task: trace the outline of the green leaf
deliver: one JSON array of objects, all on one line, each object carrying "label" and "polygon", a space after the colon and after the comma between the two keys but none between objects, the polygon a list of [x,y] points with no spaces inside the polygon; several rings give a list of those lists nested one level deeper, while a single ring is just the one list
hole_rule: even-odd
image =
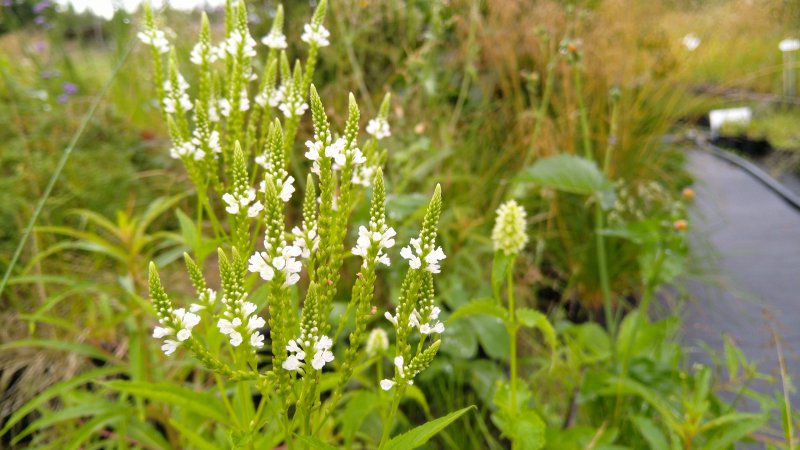
[{"label": "green leaf", "polygon": [[518,320],[523,326],[540,330],[545,340],[551,351],[555,351],[557,344],[556,332],[546,315],[530,308],[518,308],[516,312],[516,316]]},{"label": "green leaf", "polygon": [[125,369],[116,367],[105,367],[99,369],[88,371],[80,374],[73,378],[54,385],[40,393],[35,397],[12,414],[0,432],[0,436],[4,435],[10,429],[23,418],[40,406],[52,399],[64,393],[68,392],[85,383],[92,381],[96,381],[106,376],[113,375],[121,372]]},{"label": "green leaf", "polygon": [[636,426],[639,432],[647,442],[650,449],[668,449],[669,445],[666,437],[653,421],[643,416],[634,416],[632,420]]},{"label": "green leaf", "polygon": [[504,433],[516,444],[515,448],[522,450],[539,450],[543,448],[546,442],[545,432],[546,426],[540,417],[533,410],[526,410],[515,416],[507,417],[504,423]]},{"label": "green leaf", "polygon": [[442,338],[441,351],[457,358],[465,359],[469,359],[473,357],[477,354],[478,346],[477,338],[469,324],[464,321],[458,321],[449,325],[446,332]]},{"label": "green leaf", "polygon": [[471,326],[473,331],[476,335],[481,346],[491,358],[504,361],[509,360],[510,339],[504,322],[500,318],[489,316],[477,316],[466,319]]},{"label": "green leaf", "polygon": [[324,450],[338,450],[338,447],[328,444],[317,438],[312,436],[296,435],[296,438],[306,444],[308,448]]},{"label": "green leaf", "polygon": [[459,308],[448,318],[448,322],[451,323],[462,317],[480,315],[493,316],[505,321],[507,317],[507,312],[502,306],[498,305],[496,300],[492,298],[483,298],[481,299],[471,300],[471,301]]},{"label": "green leaf", "polygon": [[192,446],[202,450],[220,450],[221,448],[216,446],[209,442],[207,438],[202,436],[188,426],[181,423],[174,418],[170,418],[169,423],[180,432],[180,435],[188,441]]},{"label": "green leaf", "polygon": [[501,298],[500,293],[503,286],[507,279],[508,271],[512,269],[514,257],[507,255],[502,251],[496,251],[493,259],[492,276],[492,287],[495,298],[499,300]]},{"label": "green leaf", "polygon": [[0,351],[16,348],[33,347],[37,347],[68,351],[89,357],[107,361],[114,359],[113,355],[99,349],[99,348],[86,344],[58,341],[54,340],[32,339],[24,339],[0,345]]},{"label": "green leaf", "polygon": [[366,391],[359,391],[354,394],[348,402],[341,416],[342,432],[345,438],[346,447],[350,449],[354,435],[361,427],[364,420],[378,405],[378,401],[374,392]]},{"label": "green leaf", "polygon": [[532,166],[524,170],[520,176],[520,180],[532,182],[540,186],[575,194],[587,195],[598,194],[609,190],[610,183],[600,170],[594,161],[568,154],[561,154],[539,160]]},{"label": "green leaf", "polygon": [[195,413],[205,418],[212,419],[226,425],[230,425],[231,419],[218,399],[213,396],[187,388],[165,383],[156,383],[116,380],[103,384],[118,391],[150,399],[164,402],[170,405],[176,406]]},{"label": "green leaf", "polygon": [[469,406],[419,426],[403,434],[391,439],[385,448],[388,450],[406,450],[420,447],[426,443],[431,438],[467,412],[476,406]]},{"label": "green leaf", "polygon": [[735,423],[730,426],[723,428],[710,439],[708,444],[704,448],[704,450],[719,450],[731,448],[733,444],[738,443],[745,437],[754,432],[760,429],[766,424],[766,417],[762,417],[757,419],[747,420]]}]

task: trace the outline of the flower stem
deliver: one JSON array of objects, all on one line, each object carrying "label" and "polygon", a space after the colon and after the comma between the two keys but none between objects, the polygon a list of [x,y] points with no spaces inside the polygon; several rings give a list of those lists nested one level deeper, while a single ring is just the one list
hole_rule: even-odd
[{"label": "flower stem", "polygon": [[404,384],[398,385],[398,386],[393,399],[386,422],[384,423],[382,437],[377,450],[382,450],[388,441],[394,420],[396,414],[399,406],[400,400],[404,394],[406,387]]}]

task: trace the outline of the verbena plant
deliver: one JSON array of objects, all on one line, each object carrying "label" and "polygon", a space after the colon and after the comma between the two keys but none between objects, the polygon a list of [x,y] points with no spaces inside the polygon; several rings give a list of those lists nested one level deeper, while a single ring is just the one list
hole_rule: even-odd
[{"label": "verbena plant", "polygon": [[[270,33],[261,40],[269,49],[261,79],[254,96],[251,87],[256,79],[252,66],[257,44],[249,33],[245,3],[226,4],[225,40],[213,46],[207,17],[203,17],[200,40],[191,52],[191,61],[198,69],[198,88],[194,102],[165,33],[157,28],[151,11],[146,9],[146,27],[138,37],[152,49],[158,98],[172,139],[171,157],[181,160],[197,190],[199,230],[207,214],[218,248],[220,289],[211,289],[203,271],[202,242],[198,263],[185,254],[186,265],[198,300],[181,308],[168,296],[154,263],[150,265],[150,294],[159,323],[152,334],[168,357],[185,349],[208,369],[229,417],[204,429],[212,436],[221,425],[229,434],[234,445],[262,448],[285,442],[290,448],[324,446],[324,440],[338,439],[332,418],[354,377],[359,389],[374,393],[373,400],[381,405],[382,432],[371,442],[382,448],[408,448],[419,446],[467,409],[428,423],[409,433],[390,439],[399,405],[416,375],[428,367],[437,353],[444,330],[435,301],[433,278],[446,254],[435,244],[442,199],[438,186],[425,213],[420,234],[399,253],[410,264],[401,286],[396,312],[384,314],[395,330],[393,372],[384,378],[383,355],[389,354],[387,333],[376,325],[367,341],[367,329],[375,313],[374,300],[378,265],[390,265],[389,250],[395,245],[395,230],[386,223],[384,181],[380,165],[379,139],[389,135],[387,94],[378,116],[370,121],[366,130],[373,137],[359,143],[359,109],[351,93],[344,130],[334,132],[312,81],[318,50],[328,44],[329,33],[323,25],[327,3],[321,1],[301,38],[309,45],[307,60],[290,66],[282,31],[283,11],[279,7]],[[287,233],[296,175],[303,171],[300,162],[290,165],[298,127],[310,103],[314,137],[304,143],[309,167],[301,214]],[[335,329],[330,320],[344,259],[349,252],[363,260],[351,290],[348,307]],[[352,211],[365,186],[372,186],[369,223],[359,227],[356,245],[348,251],[345,244]],[[339,337],[349,314],[355,313],[355,326],[339,352]],[[136,386],[119,381],[111,385],[124,392],[140,393]],[[221,198],[226,214],[224,221],[217,217],[214,202]],[[185,432],[187,440],[198,443],[202,434]],[[377,379],[373,383],[363,376],[373,366]]]}]

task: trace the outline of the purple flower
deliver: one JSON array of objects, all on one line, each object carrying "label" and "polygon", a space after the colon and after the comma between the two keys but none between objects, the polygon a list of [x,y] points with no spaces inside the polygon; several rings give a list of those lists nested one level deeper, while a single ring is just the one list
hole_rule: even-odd
[{"label": "purple flower", "polygon": [[5,7],[9,7],[13,6],[13,1],[11,0],[3,0],[2,6],[3,5]]},{"label": "purple flower", "polygon": [[62,104],[65,104],[69,99],[69,95],[65,94],[62,94],[57,97],[57,101]]},{"label": "purple flower", "polygon": [[51,6],[51,2],[47,0],[45,0],[38,2],[33,8],[33,12],[38,15]]},{"label": "purple flower", "polygon": [[43,25],[47,22],[46,21],[45,17],[41,16],[37,16],[34,21],[37,25]]},{"label": "purple flower", "polygon": [[46,43],[43,41],[37,41],[34,45],[34,49],[38,52],[43,52],[46,48]]},{"label": "purple flower", "polygon": [[75,84],[70,82],[67,82],[63,83],[62,87],[64,94],[70,96],[76,94],[78,90],[78,86]]}]

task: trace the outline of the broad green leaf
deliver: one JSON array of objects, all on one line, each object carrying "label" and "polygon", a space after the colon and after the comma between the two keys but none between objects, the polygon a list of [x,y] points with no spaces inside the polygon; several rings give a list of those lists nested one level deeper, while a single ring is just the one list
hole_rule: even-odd
[{"label": "broad green leaf", "polygon": [[431,438],[464,414],[476,406],[469,406],[419,426],[401,435],[395,437],[391,439],[385,448],[388,450],[407,450],[420,447],[426,443]]},{"label": "broad green leaf", "polygon": [[557,344],[556,332],[546,315],[530,308],[518,308],[516,312],[516,316],[519,322],[525,327],[537,329],[541,332],[545,340],[551,351],[555,351]]},{"label": "broad green leaf", "polygon": [[374,409],[378,406],[378,400],[375,393],[370,391],[357,391],[349,400],[343,412],[340,417],[342,426],[342,433],[345,438],[345,443],[348,448],[351,446],[354,435],[360,428],[365,418],[371,414]]},{"label": "broad green leaf", "polygon": [[472,329],[476,335],[481,346],[491,358],[506,361],[508,360],[510,351],[510,339],[504,322],[500,318],[489,316],[474,316],[466,319],[467,323],[471,324]]},{"label": "broad green leaf", "polygon": [[666,437],[653,421],[643,416],[634,416],[632,420],[639,432],[647,442],[650,449],[668,449],[669,445]]},{"label": "broad green leaf", "polygon": [[31,424],[21,432],[14,436],[11,443],[17,443],[30,434],[52,426],[58,423],[80,418],[85,417],[91,417],[114,412],[126,411],[130,414],[130,409],[127,405],[114,403],[104,400],[99,400],[71,406],[49,413],[38,419]]},{"label": "broad green leaf", "polygon": [[459,308],[448,318],[448,322],[452,323],[462,317],[477,315],[482,315],[493,316],[505,321],[507,317],[506,310],[498,304],[496,300],[491,298],[483,298],[481,299],[471,300],[471,301]]},{"label": "broad green leaf", "polygon": [[468,359],[473,357],[477,354],[478,346],[477,338],[474,332],[466,321],[456,321],[449,325],[446,332],[442,337],[441,351],[452,356],[463,359]]},{"label": "broad green leaf", "polygon": [[575,194],[587,195],[598,194],[609,189],[610,183],[600,170],[594,161],[568,154],[561,154],[538,160],[534,165],[524,170],[520,176],[520,180],[532,182],[540,186]]},{"label": "broad green leaf", "polygon": [[208,419],[212,419],[225,425],[230,425],[231,419],[218,399],[213,396],[187,388],[170,384],[115,380],[103,384],[118,391],[162,402],[185,409]]}]

